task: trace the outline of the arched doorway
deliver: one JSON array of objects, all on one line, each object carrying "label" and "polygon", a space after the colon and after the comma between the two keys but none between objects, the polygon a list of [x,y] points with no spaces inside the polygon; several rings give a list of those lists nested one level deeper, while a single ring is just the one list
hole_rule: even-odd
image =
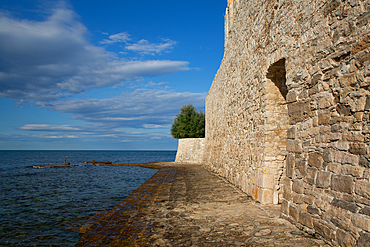
[{"label": "arched doorway", "polygon": [[256,199],[262,203],[267,204],[277,204],[282,201],[282,177],[284,173],[286,153],[287,131],[289,123],[288,112],[288,108],[286,102],[286,96],[288,91],[286,85],[286,79],[285,58],[283,58],[271,65],[268,70],[264,82],[265,89],[264,108],[265,124],[264,137],[265,149],[264,158],[261,169],[259,169],[259,173],[257,185],[258,189],[258,194]]}]

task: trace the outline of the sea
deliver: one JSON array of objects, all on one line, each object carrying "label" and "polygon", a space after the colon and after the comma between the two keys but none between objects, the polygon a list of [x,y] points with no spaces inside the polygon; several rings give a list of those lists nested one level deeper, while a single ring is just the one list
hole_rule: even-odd
[{"label": "sea", "polygon": [[148,179],[157,172],[157,169],[144,168],[136,166],[83,166],[37,169],[32,166],[51,164],[64,164],[65,159],[72,164],[77,164],[92,160],[104,162],[108,161],[114,164],[175,161],[176,151],[41,151],[0,151],[0,246],[74,246],[79,239],[78,229],[87,222],[92,216],[101,211],[108,211],[124,199]]}]

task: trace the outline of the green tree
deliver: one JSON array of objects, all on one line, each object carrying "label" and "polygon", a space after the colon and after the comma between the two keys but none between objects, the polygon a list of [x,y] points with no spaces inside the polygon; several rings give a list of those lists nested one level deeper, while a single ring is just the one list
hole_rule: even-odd
[{"label": "green tree", "polygon": [[205,115],[201,110],[199,113],[191,103],[180,108],[180,113],[177,113],[173,123],[171,127],[171,134],[174,138],[178,139],[185,138],[205,138]]}]

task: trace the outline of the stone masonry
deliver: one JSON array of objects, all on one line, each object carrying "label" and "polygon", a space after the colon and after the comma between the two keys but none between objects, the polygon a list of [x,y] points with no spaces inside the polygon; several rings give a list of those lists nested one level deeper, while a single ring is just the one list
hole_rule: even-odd
[{"label": "stone masonry", "polygon": [[223,60],[206,99],[206,132],[204,164],[217,173],[263,204],[281,204],[282,216],[309,233],[322,235],[330,244],[344,246],[364,246],[370,242],[370,52],[370,0],[229,0],[225,15],[225,50]]},{"label": "stone masonry", "polygon": [[175,162],[180,163],[186,163],[201,164],[204,154],[204,143],[205,139],[203,138],[186,138],[182,139],[178,139],[178,147]]}]

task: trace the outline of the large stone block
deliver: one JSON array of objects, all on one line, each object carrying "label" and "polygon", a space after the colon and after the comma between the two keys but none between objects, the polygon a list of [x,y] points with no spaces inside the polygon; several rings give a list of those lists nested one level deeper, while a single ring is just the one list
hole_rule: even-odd
[{"label": "large stone block", "polygon": [[329,188],[329,187],[331,183],[331,174],[332,173],[328,172],[319,171],[317,177],[316,182],[316,186],[320,188]]},{"label": "large stone block", "polygon": [[297,101],[298,97],[298,92],[292,90],[288,92],[286,96],[286,101],[289,103]]},{"label": "large stone block", "polygon": [[364,206],[366,207],[364,207],[361,209],[360,209],[359,213],[362,214],[366,215],[370,217],[370,207]]},{"label": "large stone block", "polygon": [[318,124],[321,125],[326,125],[330,124],[331,117],[331,113],[324,112],[320,112],[318,115]]},{"label": "large stone block", "polygon": [[338,229],[336,234],[337,240],[340,246],[345,247],[350,247],[355,245],[356,244],[356,240],[350,235],[352,234],[347,233],[347,232],[340,229]]},{"label": "large stone block", "polygon": [[370,182],[363,180],[357,180],[355,184],[355,190],[356,194],[360,195],[368,199],[370,199]]},{"label": "large stone block", "polygon": [[320,209],[319,209],[312,205],[308,205],[307,208],[307,212],[311,214],[313,214],[320,215],[321,213]]},{"label": "large stone block", "polygon": [[364,232],[363,231],[360,235],[360,236],[357,242],[357,247],[368,247],[370,242],[370,233]]},{"label": "large stone block", "polygon": [[347,165],[342,165],[337,168],[339,168],[338,171],[340,174],[346,175],[350,175],[354,177],[361,178],[362,178],[365,170],[365,168],[357,166]]},{"label": "large stone block", "polygon": [[259,193],[259,197],[258,199],[261,204],[273,204],[274,200],[273,195],[274,195],[273,190],[265,189],[260,189]]},{"label": "large stone block", "polygon": [[290,117],[291,120],[297,122],[301,122],[306,119],[309,115],[310,111],[310,102],[308,101],[302,101],[298,102],[290,103],[288,106],[288,113]]},{"label": "large stone block", "polygon": [[361,155],[360,156],[359,161],[359,165],[366,168],[370,168],[370,163],[368,155],[365,156]]},{"label": "large stone block", "polygon": [[287,138],[290,139],[295,139],[296,137],[296,127],[294,126],[287,129]]},{"label": "large stone block", "polygon": [[294,206],[293,205],[289,205],[289,214],[297,223],[299,219],[299,213],[298,209]]},{"label": "large stone block", "polygon": [[363,138],[365,138],[363,134],[359,131],[348,131],[342,134],[344,135],[342,137],[344,141],[349,141],[362,142],[366,139]]},{"label": "large stone block", "polygon": [[284,187],[283,186],[284,192],[289,193],[291,194],[292,190],[291,188],[292,184],[291,179],[287,177],[286,177],[282,179],[282,184]]},{"label": "large stone block", "polygon": [[299,140],[287,140],[287,148],[286,148],[288,152],[292,152],[301,153],[303,150],[303,145],[302,147],[303,141]]},{"label": "large stone block", "polygon": [[319,168],[321,168],[323,163],[323,159],[322,154],[318,152],[313,152],[315,153],[310,153],[308,157],[308,165],[311,166]]},{"label": "large stone block", "polygon": [[332,231],[327,225],[328,224],[319,219],[313,219],[313,224],[315,229],[317,233],[324,237],[326,240],[330,241],[335,238],[334,237]]},{"label": "large stone block", "polygon": [[331,94],[327,94],[326,96],[319,99],[318,102],[318,107],[321,109],[328,108],[334,105],[334,98]]},{"label": "large stone block", "polygon": [[353,214],[351,220],[354,226],[355,226],[368,232],[370,232],[370,218],[366,216],[357,214]]},{"label": "large stone block", "polygon": [[307,167],[306,163],[307,163],[305,159],[304,158],[299,156],[300,155],[296,155],[295,158],[295,165],[294,174],[296,178],[303,178],[307,176]]},{"label": "large stone block", "polygon": [[367,153],[366,147],[365,143],[354,142],[349,145],[349,151],[354,154],[366,155]]},{"label": "large stone block", "polygon": [[292,178],[293,178],[294,167],[295,163],[295,158],[294,154],[290,153],[289,153],[286,158],[286,176]]},{"label": "large stone block", "polygon": [[281,204],[281,212],[287,215],[289,215],[289,202],[287,200],[283,200],[283,202]]},{"label": "large stone block", "polygon": [[344,75],[339,78],[339,79],[341,86],[341,87],[346,88],[344,87],[352,86],[356,85],[357,81],[356,75],[355,74],[351,74],[349,75]]},{"label": "large stone block", "polygon": [[295,192],[299,194],[303,194],[304,192],[304,182],[301,180],[295,179],[294,181],[293,179],[292,190]]},{"label": "large stone block", "polygon": [[313,167],[309,167],[307,168],[306,181],[311,185],[315,184],[316,177],[317,175],[317,170],[318,172],[317,168]]},{"label": "large stone block", "polygon": [[336,191],[348,193],[353,193],[354,181],[353,177],[349,176],[341,175],[336,175],[336,174],[332,176],[331,184],[331,188]]},{"label": "large stone block", "polygon": [[272,174],[268,174],[262,173],[257,175],[257,186],[264,189],[271,189],[271,191],[274,187],[274,175]]},{"label": "large stone block", "polygon": [[335,151],[332,149],[324,149],[323,154],[323,158],[325,162],[330,163],[328,162],[332,162],[334,161]]},{"label": "large stone block", "polygon": [[345,164],[358,165],[359,161],[359,157],[356,155],[351,154],[346,152],[340,151],[336,151],[334,155],[334,162]]},{"label": "large stone block", "polygon": [[299,222],[304,225],[310,228],[313,228],[313,219],[312,217],[308,212],[304,211],[300,211],[299,218]]},{"label": "large stone block", "polygon": [[336,198],[335,197],[331,203],[331,205],[347,210],[353,213],[358,213],[356,212],[360,209],[359,208],[356,203],[352,202],[350,202],[342,200]]}]

